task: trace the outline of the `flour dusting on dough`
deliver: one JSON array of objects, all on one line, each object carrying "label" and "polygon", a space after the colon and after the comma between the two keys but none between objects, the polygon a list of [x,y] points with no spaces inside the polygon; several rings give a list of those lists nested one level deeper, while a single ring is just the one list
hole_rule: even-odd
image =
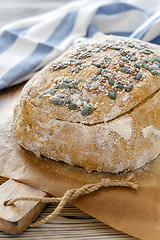
[{"label": "flour dusting on dough", "polygon": [[142,134],[144,138],[148,138],[151,134],[155,134],[153,135],[158,136],[160,137],[160,130],[151,125],[149,126],[148,126],[142,129]]},{"label": "flour dusting on dough", "polygon": [[113,121],[109,123],[109,127],[112,132],[116,132],[119,135],[126,140],[130,139],[130,138],[132,134],[132,118],[130,117],[122,117],[118,119],[116,119]]}]

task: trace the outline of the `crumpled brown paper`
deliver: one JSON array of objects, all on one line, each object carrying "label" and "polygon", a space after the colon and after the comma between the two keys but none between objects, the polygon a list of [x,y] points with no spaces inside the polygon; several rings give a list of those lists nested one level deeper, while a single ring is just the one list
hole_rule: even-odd
[{"label": "crumpled brown paper", "polygon": [[[88,195],[81,197],[73,203],[78,208],[103,222],[117,229],[141,239],[150,240],[156,240],[160,239],[160,157],[138,170],[134,171],[139,183],[139,189],[135,190],[126,188],[104,188]],[[12,119],[12,115],[13,107],[22,88],[22,86],[20,86],[1,93],[0,98],[0,159],[0,175],[6,177],[15,179],[39,189],[50,193],[58,197],[63,195],[67,189],[79,187],[87,183],[92,183],[97,182],[106,177],[120,179],[126,176],[127,173],[123,174],[93,173],[89,174],[81,168],[69,165],[61,162],[57,162],[47,159],[39,159],[33,154],[25,150],[17,144],[14,134]]]}]

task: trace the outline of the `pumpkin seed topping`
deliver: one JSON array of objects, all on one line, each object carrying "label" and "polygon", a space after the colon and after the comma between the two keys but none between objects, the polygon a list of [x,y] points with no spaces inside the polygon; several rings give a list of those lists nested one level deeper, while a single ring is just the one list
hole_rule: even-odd
[{"label": "pumpkin seed topping", "polygon": [[76,110],[78,107],[78,105],[74,103],[70,102],[72,103],[69,103],[68,108],[71,110]]},{"label": "pumpkin seed topping", "polygon": [[158,63],[157,61],[157,63],[153,63],[153,67],[159,69],[160,67],[160,65]]},{"label": "pumpkin seed topping", "polygon": [[63,82],[61,86],[62,89],[76,89],[77,88],[76,84]]},{"label": "pumpkin seed topping", "polygon": [[92,66],[93,65],[99,68],[103,65],[102,64],[97,62],[92,62]]},{"label": "pumpkin seed topping", "polygon": [[131,43],[128,43],[128,45],[131,49],[132,48],[135,46]]},{"label": "pumpkin seed topping", "polygon": [[[68,109],[80,111],[83,116],[90,114],[88,108],[92,113],[93,109],[91,99],[86,100],[83,98],[87,97],[88,92],[91,92],[97,95],[102,92],[104,93],[108,92],[108,98],[115,100],[118,96],[120,94],[124,92],[130,92],[136,85],[140,81],[144,80],[143,76],[143,72],[149,71],[153,75],[158,76],[160,73],[160,58],[152,48],[149,48],[147,44],[142,44],[138,42],[137,44],[128,43],[124,40],[120,41],[114,41],[109,39],[104,42],[106,43],[80,44],[76,51],[71,54],[66,62],[59,62],[53,63],[50,69],[51,72],[60,70],[69,67],[67,72],[62,73],[62,78],[60,77],[54,80],[52,85],[46,94],[52,96],[50,99],[56,106],[61,106],[65,105]],[[87,72],[85,77],[81,77],[77,74],[77,79],[75,73],[80,73],[80,69],[89,68],[93,65],[93,73]],[[84,58],[92,57],[90,62],[85,61]],[[101,52],[103,49],[102,57],[98,57],[98,52]],[[112,55],[108,54],[108,50],[112,50],[113,58],[112,60]],[[39,93],[40,98],[45,94]],[[99,106],[95,104],[94,107]]]},{"label": "pumpkin seed topping", "polygon": [[148,70],[151,72],[153,70],[153,66],[151,65],[149,65]]},{"label": "pumpkin seed topping", "polygon": [[137,61],[138,58],[135,56],[134,56],[129,60],[133,61]]},{"label": "pumpkin seed topping", "polygon": [[145,62],[143,60],[142,64],[143,68],[145,68],[147,71],[149,69],[149,65]]},{"label": "pumpkin seed topping", "polygon": [[124,85],[120,83],[117,83],[116,86],[116,88],[123,90],[124,89]]},{"label": "pumpkin seed topping", "polygon": [[126,91],[128,92],[132,91],[133,87],[133,85],[132,84],[128,84],[126,87]]},{"label": "pumpkin seed topping", "polygon": [[127,54],[128,53],[123,50],[121,50],[120,53],[122,56],[126,56]]},{"label": "pumpkin seed topping", "polygon": [[107,57],[104,58],[105,61],[111,63],[112,61],[112,59],[107,56]]},{"label": "pumpkin seed topping", "polygon": [[80,67],[77,67],[71,71],[74,73],[78,73],[80,71]]},{"label": "pumpkin seed topping", "polygon": [[101,72],[101,75],[104,76],[105,76],[106,70],[107,69],[103,69]]},{"label": "pumpkin seed topping", "polygon": [[143,57],[142,60],[147,63],[150,62],[148,61],[150,60],[145,57]]},{"label": "pumpkin seed topping", "polygon": [[155,70],[153,70],[151,71],[152,75],[157,75],[158,76],[159,75],[159,71]]},{"label": "pumpkin seed topping", "polygon": [[119,46],[113,46],[115,47],[111,47],[115,50],[121,50],[123,48]]},{"label": "pumpkin seed topping", "polygon": [[139,81],[140,80],[142,76],[141,72],[139,72],[135,75],[135,79]]},{"label": "pumpkin seed topping", "polygon": [[127,55],[130,59],[133,55],[132,52],[128,52]]},{"label": "pumpkin seed topping", "polygon": [[86,106],[82,108],[81,113],[82,116],[87,116],[91,114],[93,110],[93,107],[91,106]]},{"label": "pumpkin seed topping", "polygon": [[93,82],[94,81],[88,81],[87,83],[87,87],[90,88],[91,88],[91,86]]},{"label": "pumpkin seed topping", "polygon": [[115,84],[115,79],[112,77],[111,76],[108,80],[109,85],[112,86]]},{"label": "pumpkin seed topping", "polygon": [[150,55],[152,53],[149,49],[145,49],[145,50],[141,52],[144,54]]},{"label": "pumpkin seed topping", "polygon": [[68,97],[65,101],[65,104],[71,104],[71,98]]},{"label": "pumpkin seed topping", "polygon": [[96,48],[95,47],[94,52],[100,52],[100,48]]},{"label": "pumpkin seed topping", "polygon": [[43,91],[38,94],[38,98],[42,98],[44,95],[48,93],[48,90],[44,90],[46,91]]},{"label": "pumpkin seed topping", "polygon": [[83,82],[84,78],[82,77],[81,77],[77,79],[76,82],[78,84],[81,82]]},{"label": "pumpkin seed topping", "polygon": [[104,68],[99,68],[97,72],[98,75],[101,74],[101,73],[103,69]]},{"label": "pumpkin seed topping", "polygon": [[53,89],[51,88],[50,87],[49,92],[52,96],[53,95],[57,92]]},{"label": "pumpkin seed topping", "polygon": [[64,69],[68,67],[68,64],[63,64],[63,65],[58,67],[59,70]]},{"label": "pumpkin seed topping", "polygon": [[64,101],[62,99],[58,98],[52,98],[51,101],[54,105],[59,106],[63,106],[64,105]]},{"label": "pumpkin seed topping", "polygon": [[109,96],[111,100],[115,100],[117,96],[116,95],[115,91],[112,89],[108,89],[108,96]]},{"label": "pumpkin seed topping", "polygon": [[141,65],[137,63],[134,63],[134,65],[135,67],[140,69],[141,67]]},{"label": "pumpkin seed topping", "polygon": [[93,81],[97,81],[98,79],[98,77],[93,77],[92,79]]},{"label": "pumpkin seed topping", "polygon": [[149,61],[153,63],[154,62],[156,61],[156,57],[154,56],[153,56],[149,58]]},{"label": "pumpkin seed topping", "polygon": [[128,67],[127,67],[120,67],[119,70],[124,73],[130,70],[129,69]]},{"label": "pumpkin seed topping", "polygon": [[129,62],[129,59],[125,57],[121,57],[121,60],[124,62]]},{"label": "pumpkin seed topping", "polygon": [[156,59],[156,61],[160,62],[160,57],[159,55]]}]

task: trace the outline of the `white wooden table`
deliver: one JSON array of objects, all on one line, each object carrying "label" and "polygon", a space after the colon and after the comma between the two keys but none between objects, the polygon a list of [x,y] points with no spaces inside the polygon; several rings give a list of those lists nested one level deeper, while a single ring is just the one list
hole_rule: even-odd
[{"label": "white wooden table", "polygon": [[[75,207],[71,205],[67,205],[63,210],[61,214],[50,222],[46,224],[39,227],[32,228],[28,228],[24,233],[18,236],[11,236],[0,231],[0,239],[8,239],[13,238],[21,240],[28,239],[28,240],[41,239],[45,240],[58,239],[77,239],[97,239],[122,240],[135,240],[136,238],[129,236],[114,229],[102,223],[88,215],[82,212]],[[19,19],[40,14],[61,6],[71,1],[71,0],[16,0],[0,0],[0,28],[5,25]],[[47,207],[42,213],[39,219],[44,218],[48,214],[52,212],[55,205]]]}]

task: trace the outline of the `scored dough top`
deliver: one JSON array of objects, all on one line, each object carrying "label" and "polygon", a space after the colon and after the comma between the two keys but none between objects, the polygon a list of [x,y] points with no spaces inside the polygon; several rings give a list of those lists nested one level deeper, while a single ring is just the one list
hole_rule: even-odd
[{"label": "scored dough top", "polygon": [[109,121],[127,112],[157,91],[160,87],[160,51],[151,44],[134,39],[113,36],[102,36],[79,43],[72,46],[59,57],[32,78],[25,86],[21,94],[23,101],[29,101],[39,109],[47,114],[52,114],[55,119],[66,121],[82,123],[90,125]]}]

